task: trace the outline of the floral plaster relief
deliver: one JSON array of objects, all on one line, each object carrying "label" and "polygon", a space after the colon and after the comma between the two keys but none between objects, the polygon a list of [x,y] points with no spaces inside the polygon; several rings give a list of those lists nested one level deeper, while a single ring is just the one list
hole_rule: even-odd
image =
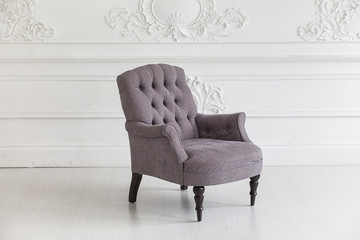
[{"label": "floral plaster relief", "polygon": [[7,41],[25,41],[44,40],[50,38],[54,36],[55,30],[46,26],[35,18],[35,9],[37,4],[37,0],[0,0],[0,40]]},{"label": "floral plaster relief", "polygon": [[196,41],[204,38],[211,41],[216,40],[222,37],[227,37],[233,33],[234,29],[242,28],[248,20],[245,12],[240,9],[230,8],[225,11],[225,13],[220,14],[216,12],[214,0],[184,0],[180,1],[176,0],[139,0],[138,5],[138,10],[132,14],[125,8],[118,7],[110,10],[108,14],[105,18],[106,22],[110,28],[117,29],[122,37],[131,37],[135,40],[142,41],[148,38],[158,41],[169,39],[173,41],[178,41],[186,39]]},{"label": "floral plaster relief", "polygon": [[319,41],[355,41],[360,40],[360,32],[348,32],[346,26],[354,20],[358,16],[360,8],[360,0],[316,0],[315,2],[317,10],[316,13],[316,20],[311,22],[306,25],[300,26],[298,30],[298,34],[303,40],[310,41],[318,40]]},{"label": "floral plaster relief", "polygon": [[203,81],[197,76],[187,76],[187,82],[190,88],[196,104],[197,106],[198,112],[203,113],[222,113],[226,108],[225,102],[223,98],[223,89],[219,87],[215,86]]}]

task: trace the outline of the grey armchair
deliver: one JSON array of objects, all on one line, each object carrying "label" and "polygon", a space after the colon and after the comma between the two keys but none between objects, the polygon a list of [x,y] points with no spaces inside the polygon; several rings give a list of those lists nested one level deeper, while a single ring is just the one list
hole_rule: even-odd
[{"label": "grey armchair", "polygon": [[189,87],[186,82],[184,70],[178,67],[164,64],[153,64],[140,67],[126,72],[117,77],[117,82],[120,94],[122,107],[127,121],[125,125],[130,140],[132,178],[129,196],[129,202],[134,203],[143,174],[155,177],[181,185],[181,190],[186,190],[188,185],[194,188],[197,216],[198,221],[202,220],[204,186],[215,185],[250,178],[250,185],[251,205],[254,205],[258,181],[262,167],[262,153],[259,147],[253,144],[248,137],[244,128],[245,118],[245,113],[210,115],[197,113],[196,106]]}]

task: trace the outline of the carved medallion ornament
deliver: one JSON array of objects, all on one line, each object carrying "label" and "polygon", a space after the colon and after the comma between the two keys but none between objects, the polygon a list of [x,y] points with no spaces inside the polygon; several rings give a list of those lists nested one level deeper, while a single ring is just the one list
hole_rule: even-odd
[{"label": "carved medallion ornament", "polygon": [[42,23],[36,20],[34,15],[35,9],[37,2],[36,0],[0,0],[0,40],[7,41],[25,41],[44,40],[50,38],[54,36],[55,30],[46,26]]},{"label": "carved medallion ornament", "polygon": [[355,19],[359,12],[360,8],[360,0],[316,0],[317,11],[316,12],[317,17],[316,20],[311,22],[306,25],[299,27],[298,32],[301,38],[307,41],[315,40],[324,41],[352,41],[360,39],[360,33],[352,33],[346,31],[345,26],[350,22]]},{"label": "carved medallion ornament", "polygon": [[225,102],[223,98],[222,88],[213,86],[210,84],[201,80],[196,76],[187,76],[187,82],[190,88],[196,104],[197,106],[198,112],[203,113],[219,113],[223,112],[226,108]]},{"label": "carved medallion ornament", "polygon": [[173,0],[169,1],[153,0],[139,0],[138,10],[131,14],[126,8],[113,8],[105,19],[110,28],[115,29],[119,29],[119,32],[122,37],[133,37],[134,40],[141,41],[148,37],[157,41],[168,39],[175,41],[179,41],[183,39],[189,39],[195,41],[204,38],[208,40],[216,40],[221,37],[227,37],[237,28],[241,28],[248,20],[245,13],[241,9],[230,8],[226,10],[224,14],[216,14],[214,0],[185,0],[177,1]]}]

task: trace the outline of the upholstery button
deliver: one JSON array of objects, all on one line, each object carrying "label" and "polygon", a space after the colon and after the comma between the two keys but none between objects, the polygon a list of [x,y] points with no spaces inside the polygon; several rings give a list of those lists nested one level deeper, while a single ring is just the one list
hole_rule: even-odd
[{"label": "upholstery button", "polygon": [[153,119],[152,124],[153,125],[155,125],[155,121]]},{"label": "upholstery button", "polygon": [[154,103],[151,103],[151,105],[154,109],[155,107]]},{"label": "upholstery button", "polygon": [[166,106],[166,102],[164,101],[163,100],[163,105]]},{"label": "upholstery button", "polygon": [[143,86],[141,84],[139,87],[139,90],[143,91]]},{"label": "upholstery button", "polygon": [[210,129],[206,129],[205,131],[208,135],[210,133]]},{"label": "upholstery button", "polygon": [[230,130],[229,127],[226,127],[225,130],[228,131]]},{"label": "upholstery button", "polygon": [[166,118],[165,120],[164,118],[163,121],[166,125],[167,121]]},{"label": "upholstery button", "polygon": [[152,88],[155,88],[155,83],[152,83]]}]

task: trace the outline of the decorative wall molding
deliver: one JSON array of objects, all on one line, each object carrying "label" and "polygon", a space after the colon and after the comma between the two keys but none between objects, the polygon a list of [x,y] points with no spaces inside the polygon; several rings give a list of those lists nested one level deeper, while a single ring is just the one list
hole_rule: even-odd
[{"label": "decorative wall molding", "polygon": [[360,8],[360,0],[316,0],[316,5],[317,9],[316,13],[317,17],[316,20],[309,23],[298,28],[298,34],[303,40],[310,41],[316,40],[321,41],[353,41],[360,40],[360,32],[356,33],[347,32],[345,29],[346,24],[352,21],[358,15]]},{"label": "decorative wall molding", "polygon": [[226,37],[232,34],[233,30],[237,28],[242,28],[248,19],[244,11],[240,9],[230,8],[226,10],[224,14],[218,14],[215,9],[215,5],[214,0],[195,0],[199,3],[200,9],[195,20],[189,22],[185,20],[184,15],[180,11],[170,12],[165,20],[159,18],[154,10],[154,5],[157,0],[139,0],[138,9],[135,13],[131,13],[125,8],[115,8],[110,10],[108,16],[105,17],[106,22],[111,29],[119,29],[119,32],[122,37],[132,37],[138,41],[143,41],[146,37],[151,36],[157,41],[164,39],[170,39],[175,41],[179,41],[183,39],[189,39],[196,41],[204,37],[211,41],[216,40],[221,37]]},{"label": "decorative wall molding", "polygon": [[[103,120],[114,119],[125,120],[125,116],[120,112],[26,112],[6,113],[2,112],[0,115],[0,119],[3,120],[21,119],[25,120],[32,119],[44,120],[55,119],[71,119],[75,120],[80,119],[94,119]],[[246,111],[247,118],[312,118],[360,118],[360,111]]]},{"label": "decorative wall molding", "polygon": [[199,112],[202,113],[219,113],[223,112],[226,108],[225,102],[223,98],[222,88],[213,86],[213,85],[203,81],[197,76],[187,76],[187,82],[190,87],[192,93]]},{"label": "decorative wall molding", "polygon": [[53,37],[55,33],[55,30],[38,21],[35,17],[35,8],[37,4],[37,0],[0,0],[0,40],[7,41],[33,41],[38,40],[42,41],[49,38]]},{"label": "decorative wall molding", "polygon": [[[214,75],[204,75],[198,76],[208,82],[218,81],[220,78],[222,82],[237,82],[272,81],[360,81],[360,73],[356,74],[351,74],[347,73],[341,74],[304,74],[300,73],[300,74],[250,74]],[[84,74],[76,75],[58,74],[53,75],[0,75],[0,82],[4,81],[21,82],[25,81],[36,82],[42,81],[47,82],[52,82],[56,81],[65,82],[113,82],[117,75],[115,74],[102,75]]]},{"label": "decorative wall molding", "polygon": [[254,55],[230,56],[223,56],[215,55],[211,56],[205,55],[170,56],[160,56],[156,55],[152,56],[117,56],[111,57],[99,55],[100,56],[80,56],[38,57],[27,56],[15,57],[4,57],[0,56],[0,62],[12,62],[16,63],[18,62],[22,63],[27,62],[36,63],[40,62],[51,63],[72,63],[70,64],[79,63],[117,63],[117,62],[146,64],[150,63],[171,62],[174,64],[180,62],[192,63],[231,62],[247,62],[245,63],[254,62],[271,62],[269,63],[278,62],[304,62],[309,63],[310,61],[317,62],[340,62],[347,61],[360,62],[360,55],[354,55]]}]

